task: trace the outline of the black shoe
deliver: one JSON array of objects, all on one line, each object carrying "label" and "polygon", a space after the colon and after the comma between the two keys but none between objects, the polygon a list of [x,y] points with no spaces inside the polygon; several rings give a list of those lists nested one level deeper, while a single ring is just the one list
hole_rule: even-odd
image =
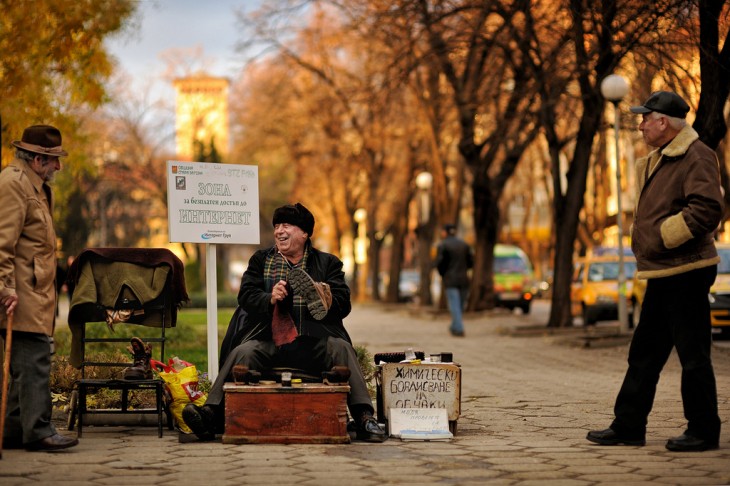
[{"label": "black shoe", "polygon": [[290,271],[287,281],[291,286],[295,294],[301,296],[307,306],[310,313],[315,320],[322,320],[327,314],[330,307],[325,296],[325,290],[322,285],[317,283],[301,268],[297,267]]},{"label": "black shoe", "polygon": [[698,438],[685,433],[680,436],[669,439],[666,445],[666,448],[671,451],[685,452],[692,451],[703,451],[715,449],[718,449],[719,445],[718,440],[712,441]]},{"label": "black shoe", "polygon": [[78,439],[69,437],[56,433],[56,434],[50,436],[30,443],[24,446],[27,451],[54,451],[69,448],[78,445]]},{"label": "black shoe", "polygon": [[361,441],[381,443],[388,439],[388,435],[385,431],[369,413],[363,419],[358,426],[356,432],[356,439]]},{"label": "black shoe", "polygon": [[587,440],[602,445],[619,445],[642,446],[646,443],[645,438],[641,437],[625,437],[618,434],[610,428],[604,430],[590,431],[587,435]]},{"label": "black shoe", "polygon": [[199,439],[207,441],[215,439],[215,423],[216,419],[214,410],[208,406],[200,407],[192,403],[188,403],[184,408],[182,412],[182,416],[185,423]]},{"label": "black shoe", "polygon": [[452,329],[450,329],[450,332],[452,336],[459,337],[464,337],[465,335],[464,331],[456,331]]},{"label": "black shoe", "polygon": [[347,431],[351,441],[353,441],[357,440],[357,432],[358,428],[355,421],[354,420],[350,420],[347,425]]}]

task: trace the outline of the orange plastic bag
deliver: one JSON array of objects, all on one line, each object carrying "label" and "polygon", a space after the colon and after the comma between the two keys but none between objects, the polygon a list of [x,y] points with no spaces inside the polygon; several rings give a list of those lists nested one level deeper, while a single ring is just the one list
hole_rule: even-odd
[{"label": "orange plastic bag", "polygon": [[[193,364],[177,359],[170,358],[167,365],[159,361],[151,360],[151,366],[165,383],[167,389],[171,398],[169,405],[169,410],[172,415],[179,430],[187,434],[193,433],[192,431],[183,420],[182,413],[183,408],[189,403],[193,403],[201,407],[205,402],[207,398],[207,394],[198,390],[198,373],[196,368]],[[181,369],[175,368],[174,364],[181,364],[185,367]]]}]

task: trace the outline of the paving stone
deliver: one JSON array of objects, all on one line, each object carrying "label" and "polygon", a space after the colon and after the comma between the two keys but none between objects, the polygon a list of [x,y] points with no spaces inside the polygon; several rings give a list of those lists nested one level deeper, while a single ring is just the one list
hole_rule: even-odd
[{"label": "paving stone", "polygon": [[[455,439],[448,442],[403,442],[393,438],[382,444],[317,445],[229,444],[214,442],[179,443],[177,433],[166,430],[162,439],[154,427],[87,427],[79,447],[53,454],[6,450],[0,463],[0,485],[52,484],[125,485],[133,484],[180,485],[305,484],[324,486],[432,483],[444,484],[504,486],[568,486],[676,484],[730,484],[730,428],[723,428],[720,450],[701,453],[672,453],[664,448],[667,438],[681,434],[685,427],[680,394],[681,368],[674,352],[660,379],[654,410],[650,416],[646,447],[599,447],[585,440],[586,431],[606,427],[613,419],[613,404],[626,369],[627,348],[574,349],[540,337],[515,337],[497,333],[497,327],[534,326],[533,315],[523,316],[500,312],[466,316],[467,338],[459,340],[448,335],[448,313],[424,314],[413,308],[386,309],[375,305],[356,305],[346,323],[353,341],[375,352],[397,350],[414,345],[426,351],[451,351],[462,368],[462,408]],[[730,376],[730,347],[713,349],[713,362],[718,378],[720,418],[730,420],[730,382],[719,377]]]}]

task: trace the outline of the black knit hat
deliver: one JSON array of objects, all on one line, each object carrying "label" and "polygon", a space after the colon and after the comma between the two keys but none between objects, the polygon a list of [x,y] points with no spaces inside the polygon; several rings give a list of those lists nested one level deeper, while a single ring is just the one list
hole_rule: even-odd
[{"label": "black knit hat", "polygon": [[278,208],[274,211],[273,220],[273,225],[285,223],[291,224],[297,226],[310,237],[312,237],[315,223],[314,217],[310,211],[300,203],[297,203],[293,205],[286,205]]}]

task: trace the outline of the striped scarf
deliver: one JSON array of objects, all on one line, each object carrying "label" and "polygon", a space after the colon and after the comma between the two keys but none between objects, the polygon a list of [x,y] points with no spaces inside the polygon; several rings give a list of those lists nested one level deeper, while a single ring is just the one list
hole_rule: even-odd
[{"label": "striped scarf", "polygon": [[[263,275],[265,286],[267,292],[272,292],[274,285],[281,280],[288,280],[289,271],[294,268],[300,268],[305,269],[307,260],[309,255],[309,244],[305,246],[303,258],[295,265],[291,264],[278,250],[272,252],[267,256],[265,261]],[[303,332],[302,323],[303,310],[307,305],[299,295],[293,295],[293,302],[292,317],[300,335],[307,334]]]}]

